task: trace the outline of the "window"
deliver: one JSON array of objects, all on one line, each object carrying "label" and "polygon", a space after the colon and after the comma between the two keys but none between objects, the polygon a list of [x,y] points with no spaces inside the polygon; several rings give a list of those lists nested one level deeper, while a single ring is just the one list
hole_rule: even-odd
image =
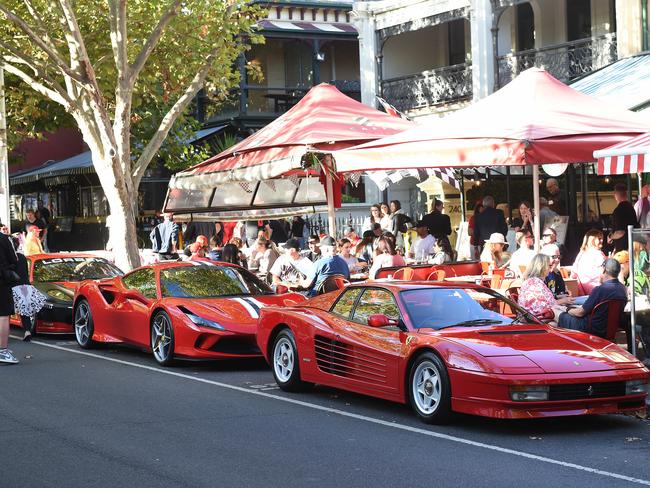
[{"label": "window", "polygon": [[213,297],[250,295],[254,296],[272,294],[271,288],[249,272],[240,268],[221,266],[181,266],[162,270],[160,279],[161,285],[161,293],[163,297],[191,298],[208,298]]},{"label": "window", "polygon": [[385,315],[390,319],[400,321],[400,315],[398,307],[392,294],[386,290],[374,288],[367,288],[364,292],[355,309],[352,320],[359,323],[366,324],[369,316],[375,314],[381,314]]},{"label": "window", "polygon": [[466,63],[465,28],[466,21],[463,19],[457,19],[448,23],[449,60],[449,66]]},{"label": "window", "polygon": [[155,273],[152,268],[145,268],[131,273],[123,278],[123,283],[127,288],[139,291],[144,297],[151,299],[155,299],[157,296]]},{"label": "window", "polygon": [[80,189],[80,202],[81,216],[86,217],[103,216],[108,214],[107,207],[107,202],[101,187],[85,187]]},{"label": "window", "polygon": [[352,308],[356,300],[363,290],[363,288],[358,287],[349,288],[342,293],[332,309],[332,313],[340,316],[346,319],[349,319]]},{"label": "window", "polygon": [[70,257],[43,259],[35,262],[33,272],[33,282],[78,282],[89,279],[96,279],[109,278],[122,275],[122,272],[115,266],[104,259],[100,258]]},{"label": "window", "polygon": [[523,3],[516,6],[516,10],[517,22],[516,26],[517,36],[517,51],[523,51],[533,49],[535,48],[535,38],[534,15],[533,9],[529,3]]}]

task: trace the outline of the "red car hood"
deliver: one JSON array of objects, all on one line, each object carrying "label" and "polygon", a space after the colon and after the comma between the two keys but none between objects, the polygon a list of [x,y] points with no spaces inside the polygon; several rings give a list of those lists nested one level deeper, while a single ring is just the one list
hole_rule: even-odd
[{"label": "red car hood", "polygon": [[256,333],[260,309],[269,306],[293,306],[304,297],[296,298],[293,293],[285,295],[271,295],[215,298],[190,300],[184,299],[166,299],[168,304],[184,308],[200,316],[221,323],[228,331],[243,333]]},{"label": "red car hood", "polygon": [[486,358],[497,358],[507,356],[524,356],[547,373],[564,373],[598,371],[641,367],[641,363],[632,355],[608,341],[594,336],[572,331],[568,331],[545,325],[524,325],[519,326],[448,329],[436,334],[466,347]]}]

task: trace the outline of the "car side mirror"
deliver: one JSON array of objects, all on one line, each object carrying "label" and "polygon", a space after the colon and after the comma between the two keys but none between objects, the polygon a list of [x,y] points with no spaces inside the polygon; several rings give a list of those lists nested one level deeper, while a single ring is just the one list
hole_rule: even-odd
[{"label": "car side mirror", "polygon": [[389,318],[383,314],[373,314],[368,317],[367,321],[367,325],[374,328],[390,326]]}]

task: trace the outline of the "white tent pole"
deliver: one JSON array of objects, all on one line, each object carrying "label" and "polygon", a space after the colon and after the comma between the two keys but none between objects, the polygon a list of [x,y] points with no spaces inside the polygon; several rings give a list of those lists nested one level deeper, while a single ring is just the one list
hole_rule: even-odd
[{"label": "white tent pole", "polygon": [[326,168],[325,168],[327,204],[328,212],[328,217],[329,235],[335,239],[336,239],[336,226],[333,187],[333,181],[332,174],[333,170],[332,157],[331,155],[325,155],[324,161]]},{"label": "white tent pole", "polygon": [[534,227],[533,229],[535,242],[534,249],[537,253],[540,248],[540,226],[541,222],[540,215],[540,206],[539,183],[539,165],[533,165],[533,189],[534,211]]}]

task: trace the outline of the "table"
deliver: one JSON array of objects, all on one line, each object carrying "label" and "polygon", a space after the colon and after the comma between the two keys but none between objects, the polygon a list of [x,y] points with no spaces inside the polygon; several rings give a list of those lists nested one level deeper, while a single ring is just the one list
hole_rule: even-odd
[{"label": "table", "polygon": [[354,282],[367,280],[369,276],[367,273],[353,273],[351,274],[350,275],[350,281]]},{"label": "table", "polygon": [[470,283],[475,284],[478,280],[479,282],[492,280],[490,275],[466,275],[464,276],[455,276],[445,277],[444,280],[445,281],[457,283]]}]

